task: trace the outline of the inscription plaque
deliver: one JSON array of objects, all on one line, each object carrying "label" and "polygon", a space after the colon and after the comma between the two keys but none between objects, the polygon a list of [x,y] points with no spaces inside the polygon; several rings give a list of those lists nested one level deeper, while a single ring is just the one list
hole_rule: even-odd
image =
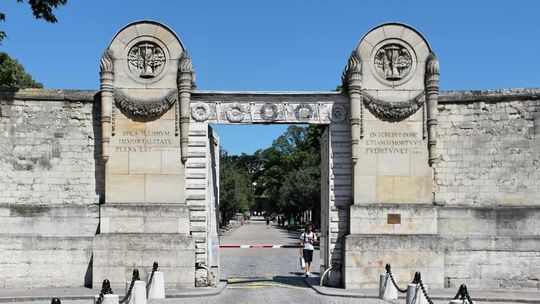
[{"label": "inscription plaque", "polygon": [[401,224],[401,214],[389,214],[391,213],[387,214],[387,224]]}]

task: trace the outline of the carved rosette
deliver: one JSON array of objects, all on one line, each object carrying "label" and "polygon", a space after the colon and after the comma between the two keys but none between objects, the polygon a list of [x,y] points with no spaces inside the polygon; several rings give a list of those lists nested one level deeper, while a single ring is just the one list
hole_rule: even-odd
[{"label": "carved rosette", "polygon": [[160,117],[168,111],[178,100],[178,93],[176,89],[173,90],[162,99],[147,100],[132,98],[118,89],[114,89],[114,99],[116,107],[120,109],[127,117],[137,121],[148,121],[156,119]]},{"label": "carved rosette", "polygon": [[210,116],[211,112],[209,105],[203,102],[199,102],[197,103],[191,107],[191,115],[194,120],[198,122],[202,122],[207,120]]},{"label": "carved rosette", "polygon": [[244,109],[242,105],[236,102],[227,107],[226,114],[228,120],[233,123],[238,123],[243,121],[245,116]]},{"label": "carved rosette", "polygon": [[262,105],[260,111],[260,115],[262,119],[267,120],[275,120],[277,119],[279,115],[278,108],[275,104],[269,103],[265,103],[267,104]]},{"label": "carved rosette", "polygon": [[328,116],[329,116],[330,121],[337,123],[340,123],[346,121],[348,115],[348,111],[345,105],[341,104],[334,104]]},{"label": "carved rosette", "polygon": [[308,120],[312,118],[314,112],[312,106],[308,104],[301,104],[296,107],[294,112],[295,114],[296,119],[301,120]]},{"label": "carved rosette", "polygon": [[424,93],[422,92],[412,99],[407,101],[395,102],[391,102],[379,100],[372,96],[367,92],[363,92],[363,98],[364,104],[373,115],[378,118],[384,121],[395,122],[401,121],[409,117],[415,113],[424,103],[425,97]]}]

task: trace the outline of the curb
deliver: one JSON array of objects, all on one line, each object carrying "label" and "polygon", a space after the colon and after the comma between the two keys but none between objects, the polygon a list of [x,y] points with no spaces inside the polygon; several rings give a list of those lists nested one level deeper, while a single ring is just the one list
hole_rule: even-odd
[{"label": "curb", "polygon": [[347,292],[345,289],[328,287],[320,286],[319,283],[320,278],[319,277],[315,278],[304,278],[304,282],[317,293],[322,295],[329,296],[337,297],[358,298],[379,298],[360,293],[350,292],[352,291]]},{"label": "curb", "polygon": [[[351,291],[347,291],[346,289],[329,287],[319,286],[319,278],[304,278],[305,283],[310,287],[316,292],[321,295],[337,297],[360,298],[366,298],[379,299],[379,297],[371,294],[364,294],[359,292]],[[473,297],[473,301],[478,302],[494,302],[517,303],[523,303],[540,304],[540,298],[514,298],[491,296],[480,296],[478,297]],[[430,295],[432,299],[437,300],[453,300],[453,296],[447,295],[436,294],[434,295]],[[405,297],[399,294],[399,299],[405,299]]]},{"label": "curb", "polygon": [[[228,284],[226,280],[221,280],[219,284],[215,288],[209,287],[204,287],[182,290],[178,290],[173,293],[166,295],[166,299],[177,298],[185,298],[206,297],[215,296],[221,294],[226,288]],[[32,302],[35,301],[50,301],[52,298],[57,297],[61,300],[94,300],[94,294],[89,295],[73,295],[57,296],[59,295],[51,296],[18,296],[4,297],[0,296],[0,303]],[[98,292],[99,294],[99,290],[91,290],[91,292]],[[123,293],[118,295],[123,296]]]}]

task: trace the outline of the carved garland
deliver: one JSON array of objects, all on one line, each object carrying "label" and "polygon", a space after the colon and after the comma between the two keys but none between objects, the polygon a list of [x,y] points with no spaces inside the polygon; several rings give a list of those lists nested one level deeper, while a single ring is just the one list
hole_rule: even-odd
[{"label": "carved garland", "polygon": [[236,123],[242,122],[245,116],[244,111],[244,109],[242,105],[236,102],[232,103],[234,104],[229,105],[226,112],[227,119],[231,122]]},{"label": "carved garland", "polygon": [[424,92],[419,93],[417,96],[412,99],[407,101],[397,102],[390,102],[379,100],[372,96],[367,92],[363,92],[363,100],[365,105],[373,115],[382,120],[392,122],[397,122],[403,120],[407,118],[413,114],[421,107],[424,102]]},{"label": "carved garland", "polygon": [[140,100],[129,97],[119,89],[114,89],[114,100],[117,107],[127,116],[132,119],[140,121],[149,121],[158,118],[167,112],[178,100],[178,91],[175,89],[173,90],[163,98],[158,100]]},{"label": "carved garland", "polygon": [[312,118],[313,118],[313,114],[314,112],[310,104],[301,104],[297,106],[294,111],[296,119],[299,120],[308,120]]},{"label": "carved garland", "polygon": [[202,122],[208,120],[211,111],[209,105],[205,103],[201,102],[197,103],[191,107],[191,115],[194,120],[198,122]]}]

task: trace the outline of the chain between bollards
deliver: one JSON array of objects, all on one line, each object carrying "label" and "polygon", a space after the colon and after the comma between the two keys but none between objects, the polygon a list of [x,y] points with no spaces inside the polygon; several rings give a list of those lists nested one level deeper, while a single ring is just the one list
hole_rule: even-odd
[{"label": "chain between bollards", "polygon": [[126,294],[123,299],[120,300],[119,303],[123,303],[127,301],[130,298],[131,294],[135,281],[141,280],[140,279],[139,273],[138,269],[134,269],[133,272],[132,279],[130,283],[130,285]]},{"label": "chain between bollards", "polygon": [[456,300],[462,300],[462,304],[463,302],[464,304],[466,299],[469,303],[469,304],[473,304],[473,302],[471,298],[470,297],[469,293],[465,284],[462,284],[459,289],[455,297],[453,298]]},{"label": "chain between bollards", "polygon": [[399,288],[395,280],[391,271],[391,265],[388,263],[387,263],[385,268],[386,268],[387,275],[389,276],[393,284],[398,291],[402,293],[406,293],[407,291],[407,289],[403,289]]},{"label": "chain between bollards", "polygon": [[146,287],[146,291],[147,297],[148,297],[151,285],[153,280],[154,274],[158,269],[159,266],[156,260],[153,264],[151,275],[149,279],[148,283]]},{"label": "chain between bollards", "polygon": [[109,280],[105,279],[102,284],[102,288],[99,295],[98,299],[96,302],[96,304],[101,304],[104,298],[104,295],[109,294],[113,294],[113,292]]},{"label": "chain between bollards", "polygon": [[421,290],[429,304],[433,304],[433,302],[429,295],[428,294],[423,284],[421,277],[421,273],[418,271],[417,271],[412,282],[413,284],[417,284],[420,285]]}]

